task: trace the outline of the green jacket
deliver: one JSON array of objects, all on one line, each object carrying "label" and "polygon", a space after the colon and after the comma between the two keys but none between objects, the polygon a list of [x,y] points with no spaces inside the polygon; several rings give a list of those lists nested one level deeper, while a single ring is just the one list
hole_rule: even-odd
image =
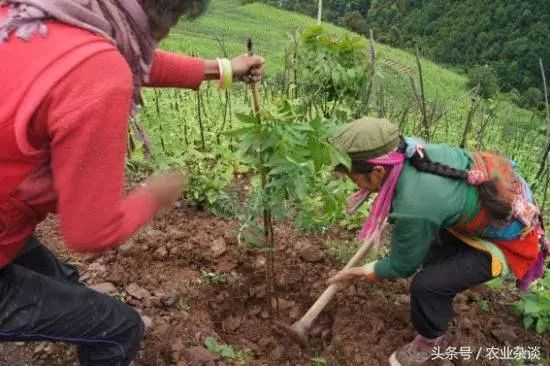
[{"label": "green jacket", "polygon": [[[394,227],[389,255],[375,263],[375,272],[378,277],[385,278],[408,277],[414,273],[421,264],[429,251],[431,243],[439,230],[453,225],[461,218],[465,209],[466,200],[471,201],[473,194],[477,202],[477,190],[464,182],[457,180],[419,171],[406,161],[396,188],[396,194],[392,202],[392,210],[389,216],[389,221]],[[437,144],[427,144],[425,149],[432,161],[436,161],[463,170],[469,170],[472,163],[470,156],[465,150]]]}]

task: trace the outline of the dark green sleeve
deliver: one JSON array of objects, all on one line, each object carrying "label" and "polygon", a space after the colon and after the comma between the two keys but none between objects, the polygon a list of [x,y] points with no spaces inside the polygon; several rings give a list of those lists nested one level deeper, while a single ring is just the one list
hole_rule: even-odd
[{"label": "dark green sleeve", "polygon": [[395,221],[390,251],[388,256],[376,262],[375,267],[375,274],[381,278],[405,278],[411,276],[421,264],[430,248],[431,243],[440,225],[428,219],[416,218],[397,218]]}]

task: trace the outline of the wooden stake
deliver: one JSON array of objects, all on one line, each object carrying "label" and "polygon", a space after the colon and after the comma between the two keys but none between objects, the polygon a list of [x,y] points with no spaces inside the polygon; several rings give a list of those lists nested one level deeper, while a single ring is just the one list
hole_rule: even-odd
[{"label": "wooden stake", "polygon": [[[274,283],[274,245],[273,224],[271,211],[265,207],[263,212],[264,234],[264,244],[266,248],[266,297],[270,322],[274,320],[273,301],[275,297],[276,307],[278,313],[278,299],[274,295],[275,288]],[[256,117],[257,123],[261,124],[260,105],[260,100],[259,96],[258,83],[254,82],[251,85],[253,104],[253,112]],[[264,163],[261,153],[260,153],[260,166],[259,168],[261,180],[261,185],[264,190],[267,185],[267,176],[265,172]],[[252,39],[249,37],[247,45],[247,52],[249,56],[254,56]]]}]

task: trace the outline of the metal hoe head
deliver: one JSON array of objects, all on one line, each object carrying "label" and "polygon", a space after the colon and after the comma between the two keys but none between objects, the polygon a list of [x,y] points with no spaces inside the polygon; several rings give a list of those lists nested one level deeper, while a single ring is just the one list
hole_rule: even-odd
[{"label": "metal hoe head", "polygon": [[290,326],[286,324],[277,321],[273,323],[276,327],[276,331],[284,336],[288,336],[292,341],[298,344],[303,348],[309,348],[308,330],[303,324],[299,322],[299,321]]}]

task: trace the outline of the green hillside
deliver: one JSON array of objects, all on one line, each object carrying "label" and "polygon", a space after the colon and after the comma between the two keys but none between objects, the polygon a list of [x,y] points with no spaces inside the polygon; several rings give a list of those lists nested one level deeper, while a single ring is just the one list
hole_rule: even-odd
[{"label": "green hillside", "polygon": [[[231,56],[237,55],[244,52],[247,39],[251,36],[254,40],[256,51],[266,57],[268,65],[268,73],[272,73],[281,67],[286,44],[291,38],[292,31],[316,24],[316,20],[297,13],[281,10],[261,3],[257,3],[241,6],[239,0],[212,0],[211,5],[207,13],[196,21],[190,22],[182,22],[163,43],[163,48],[189,53],[195,53],[203,57],[215,57],[221,55],[221,49],[217,38],[224,40],[228,51]],[[425,68],[428,93],[441,94],[460,95],[464,93],[466,80],[463,76],[458,75],[430,62],[425,62]],[[413,56],[404,51],[378,44],[377,51],[381,57],[415,68],[416,62]],[[327,23],[323,24],[329,32],[339,35],[349,31]]]},{"label": "green hillside", "polygon": [[[161,47],[173,51],[210,58],[223,55],[220,40],[224,45],[230,57],[244,53],[248,37],[253,37],[256,51],[267,59],[267,81],[268,85],[283,69],[285,51],[295,31],[315,24],[316,20],[300,14],[279,9],[260,3],[242,5],[240,0],[213,0],[206,14],[194,22],[182,21],[163,42]],[[162,149],[170,155],[172,147],[177,151],[192,143],[196,145],[199,140],[219,141],[221,130],[234,126],[233,113],[249,111],[246,92],[240,87],[234,87],[229,116],[224,106],[224,96],[207,87],[202,100],[203,117],[201,122],[197,124],[197,94],[185,91],[147,91],[145,95],[146,105],[143,115],[149,132],[155,137],[155,150],[159,150],[159,139],[163,144]],[[508,100],[506,96],[500,95],[493,100],[484,100],[474,114],[466,147],[494,150],[509,156],[518,162],[523,173],[531,183],[538,170],[544,138],[544,122],[540,114],[520,108]],[[456,145],[460,143],[472,103],[466,77],[426,60],[421,59],[427,107],[443,116],[433,126],[431,140]],[[411,79],[419,90],[419,81],[416,57],[409,52],[376,43],[376,62],[377,66],[369,115],[382,115],[395,119],[412,102]],[[419,111],[417,103],[403,122],[404,134],[414,134],[418,131]],[[331,24],[324,24],[325,30],[337,36],[349,32]],[[163,135],[161,123],[165,125],[170,133]],[[199,135],[198,125],[202,123],[206,129]],[[379,107],[382,100],[391,110]],[[183,102],[182,107],[176,107],[176,100]],[[486,134],[479,140],[480,133]]]},{"label": "green hillside", "polygon": [[[215,57],[222,54],[218,38],[224,41],[228,52],[232,56],[245,52],[246,40],[250,37],[254,38],[256,51],[266,57],[268,66],[268,76],[278,70],[281,66],[286,44],[290,39],[293,31],[317,23],[314,19],[292,12],[282,10],[260,3],[241,5],[239,0],[212,0],[210,8],[206,14],[194,22],[182,22],[163,43],[163,47],[170,50],[197,54],[203,57]],[[466,91],[466,78],[424,59],[423,64],[427,95],[431,98],[460,98]],[[383,45],[377,43],[376,48],[379,59],[388,59],[416,70],[416,61],[413,55],[404,51]],[[507,103],[503,103],[502,108],[506,109],[505,115],[510,115],[510,109],[513,109],[513,115],[520,121],[530,121],[532,113],[512,106]],[[346,30],[330,24],[325,24],[326,29],[335,34],[344,34]],[[408,87],[406,82],[403,86],[397,82],[398,86]],[[395,82],[386,78],[387,83]]]}]

